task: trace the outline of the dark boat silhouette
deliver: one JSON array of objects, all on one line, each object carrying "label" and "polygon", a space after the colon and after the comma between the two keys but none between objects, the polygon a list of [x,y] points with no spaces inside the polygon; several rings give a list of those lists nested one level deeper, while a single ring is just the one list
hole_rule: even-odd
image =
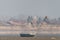
[{"label": "dark boat silhouette", "polygon": [[20,34],[21,37],[34,37],[36,35],[26,34]]}]

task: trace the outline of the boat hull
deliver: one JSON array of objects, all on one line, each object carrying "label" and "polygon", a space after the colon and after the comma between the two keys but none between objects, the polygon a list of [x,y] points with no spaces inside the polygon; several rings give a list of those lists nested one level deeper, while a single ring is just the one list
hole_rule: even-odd
[{"label": "boat hull", "polygon": [[34,37],[36,35],[26,34],[20,34],[21,37]]}]

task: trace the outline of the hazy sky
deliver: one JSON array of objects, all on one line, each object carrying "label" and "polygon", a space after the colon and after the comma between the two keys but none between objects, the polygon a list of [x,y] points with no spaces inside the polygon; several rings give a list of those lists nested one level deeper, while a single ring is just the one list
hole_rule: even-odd
[{"label": "hazy sky", "polygon": [[60,0],[0,0],[0,18],[2,18],[2,16],[16,16],[16,17],[20,15],[24,15],[27,16],[29,15],[36,16],[34,15],[38,16],[42,16],[43,17],[47,15],[48,16],[52,18],[53,18],[57,17],[55,18],[60,17]]}]

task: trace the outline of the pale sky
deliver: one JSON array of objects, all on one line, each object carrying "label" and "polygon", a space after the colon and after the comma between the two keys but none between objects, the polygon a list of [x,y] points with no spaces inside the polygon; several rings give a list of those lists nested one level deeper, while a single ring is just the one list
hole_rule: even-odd
[{"label": "pale sky", "polygon": [[19,15],[23,15],[27,16],[29,15],[36,16],[34,15],[38,16],[42,16],[43,17],[47,15],[48,16],[51,18],[56,18],[60,17],[60,0],[0,0],[0,18],[2,18],[2,16],[16,16],[17,17]]}]

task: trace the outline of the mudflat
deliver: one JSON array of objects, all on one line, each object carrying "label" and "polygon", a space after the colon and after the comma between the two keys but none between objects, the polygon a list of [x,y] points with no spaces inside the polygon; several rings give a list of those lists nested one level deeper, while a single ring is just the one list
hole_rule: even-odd
[{"label": "mudflat", "polygon": [[2,37],[1,35],[0,40],[60,40],[60,37]]}]

